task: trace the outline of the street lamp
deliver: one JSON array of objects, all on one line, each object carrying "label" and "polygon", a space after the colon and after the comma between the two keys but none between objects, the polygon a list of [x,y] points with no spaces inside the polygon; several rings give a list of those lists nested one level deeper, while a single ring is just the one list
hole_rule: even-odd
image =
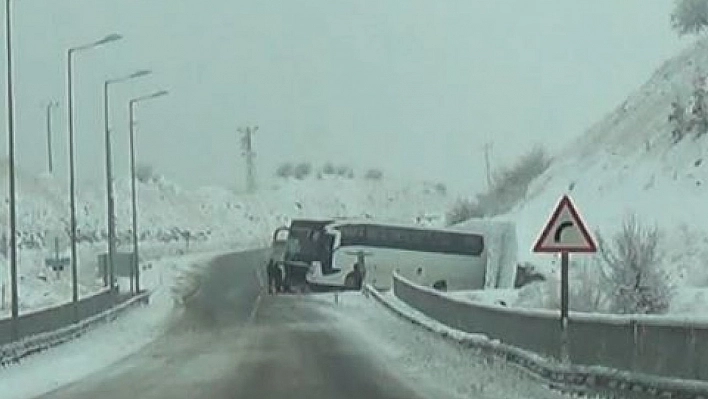
[{"label": "street lamp", "polygon": [[17,239],[16,228],[16,203],[15,180],[15,150],[14,121],[14,101],[12,63],[11,17],[11,0],[6,0],[5,5],[6,50],[7,96],[6,104],[7,116],[8,149],[9,155],[8,159],[9,201],[9,231],[10,229],[9,245],[11,284],[11,337],[13,341],[19,338],[18,313],[17,259],[16,248]]},{"label": "street lamp", "polygon": [[115,236],[115,204],[113,188],[112,157],[112,148],[109,121],[109,85],[124,82],[151,74],[151,70],[139,70],[129,75],[104,81],[104,112],[105,134],[105,152],[106,176],[107,216],[108,244],[108,250],[107,265],[109,277],[109,288],[115,289],[115,277],[114,262],[116,249]]},{"label": "street lamp", "polygon": [[134,112],[135,104],[167,95],[169,91],[161,90],[148,95],[135,98],[129,101],[129,120],[130,134],[129,138],[130,152],[131,182],[132,225],[133,255],[133,264],[131,270],[131,282],[133,277],[135,281],[135,292],[140,293],[139,255],[137,225],[137,206],[136,183],[135,141],[134,124]]},{"label": "street lamp", "polygon": [[[75,169],[73,115],[73,57],[74,53],[95,48],[122,39],[121,35],[114,33],[108,35],[97,41],[68,49],[67,54],[67,101],[69,148],[70,208],[71,254],[72,288],[72,300],[74,304],[78,304],[78,277],[76,232],[77,228],[76,217],[76,204]],[[75,305],[75,311],[78,310]],[[77,313],[74,317],[78,317]]]}]

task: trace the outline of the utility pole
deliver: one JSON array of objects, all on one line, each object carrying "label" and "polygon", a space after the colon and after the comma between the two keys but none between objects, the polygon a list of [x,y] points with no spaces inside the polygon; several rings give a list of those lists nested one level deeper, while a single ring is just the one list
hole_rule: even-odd
[{"label": "utility pole", "polygon": [[13,341],[19,339],[19,322],[17,264],[17,242],[16,219],[16,190],[15,157],[15,142],[14,119],[15,115],[14,104],[15,103],[13,77],[12,26],[12,19],[11,0],[5,0],[5,28],[6,72],[7,82],[6,86],[7,94],[6,100],[8,147],[9,156],[8,161],[9,199],[9,232],[10,236],[9,247],[9,261],[11,280],[11,338]]},{"label": "utility pole", "polygon": [[253,150],[253,134],[258,130],[258,126],[254,126],[252,127],[239,128],[237,129],[242,135],[241,141],[242,151],[242,155],[246,158],[247,170],[247,186],[248,192],[254,192],[256,187],[255,176],[255,166],[254,162],[255,154]]},{"label": "utility pole", "polygon": [[50,101],[46,107],[46,112],[47,146],[47,152],[48,172],[51,176],[53,173],[53,161],[52,138],[52,107],[58,107],[58,102],[54,101]]},{"label": "utility pole", "polygon": [[483,147],[484,151],[485,164],[486,172],[486,176],[488,189],[490,189],[492,185],[492,181],[490,161],[490,152],[493,145],[491,142],[486,142]]}]

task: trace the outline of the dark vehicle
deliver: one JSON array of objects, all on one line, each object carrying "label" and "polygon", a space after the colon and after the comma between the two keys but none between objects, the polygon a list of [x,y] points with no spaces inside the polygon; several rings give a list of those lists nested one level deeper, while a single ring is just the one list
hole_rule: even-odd
[{"label": "dark vehicle", "polygon": [[313,262],[322,262],[328,260],[329,251],[326,250],[328,237],[325,234],[325,227],[335,221],[328,219],[319,220],[315,219],[296,219],[291,222],[288,232],[288,236],[284,251],[283,260],[285,272],[285,285],[286,291],[300,290],[304,290],[307,286],[305,277]]}]

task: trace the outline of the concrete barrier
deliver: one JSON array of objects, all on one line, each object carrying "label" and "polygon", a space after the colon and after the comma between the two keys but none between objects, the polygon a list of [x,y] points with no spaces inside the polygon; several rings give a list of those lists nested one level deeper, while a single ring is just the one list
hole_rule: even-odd
[{"label": "concrete barrier", "polygon": [[[572,364],[589,367],[603,367],[644,376],[649,379],[662,377],[697,381],[708,381],[708,325],[704,323],[653,316],[585,315],[571,312],[569,323],[570,355]],[[424,287],[418,286],[399,275],[394,275],[393,289],[397,298],[431,318],[453,328],[469,333],[483,334],[502,343],[540,354],[550,361],[557,361],[559,357],[560,337],[560,325],[557,312],[508,308],[499,306],[467,302],[449,297],[443,293]]]},{"label": "concrete barrier", "polygon": [[564,365],[551,358],[505,343],[477,333],[463,333],[442,324],[436,325],[425,316],[417,316],[403,309],[392,301],[387,299],[371,286],[366,286],[365,291],[387,308],[402,318],[466,347],[478,349],[485,354],[519,366],[531,376],[548,384],[551,388],[566,392],[614,395],[619,393],[628,397],[692,398],[701,399],[708,398],[708,382],[691,380],[685,380],[625,371],[599,366]]},{"label": "concrete barrier", "polygon": [[70,340],[85,333],[89,328],[99,323],[112,320],[125,310],[135,305],[149,301],[150,292],[145,292],[135,296],[119,295],[113,292],[105,291],[79,301],[78,312],[79,318],[76,322],[74,309],[71,303],[21,316],[19,324],[22,338],[17,341],[11,342],[9,338],[10,334],[10,319],[2,320],[0,326],[0,336],[4,340],[0,345],[0,364],[4,365],[10,363],[15,362],[26,356]]},{"label": "concrete barrier", "polygon": [[[109,308],[119,302],[122,297],[108,290],[105,290],[98,293],[82,299],[78,302],[76,309],[72,303],[67,303],[49,308],[20,315],[18,322],[18,330],[20,338],[26,336],[38,334],[55,330],[76,322],[99,313]],[[12,341],[12,336],[11,332],[12,322],[10,318],[0,319],[0,345],[8,343]]]}]

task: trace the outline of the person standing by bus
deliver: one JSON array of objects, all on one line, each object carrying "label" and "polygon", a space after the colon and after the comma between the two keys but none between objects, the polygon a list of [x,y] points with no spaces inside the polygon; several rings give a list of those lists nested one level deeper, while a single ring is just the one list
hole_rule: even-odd
[{"label": "person standing by bus", "polygon": [[346,275],[345,280],[345,286],[350,289],[361,290],[363,286],[364,277],[365,277],[364,271],[359,261],[353,264],[353,270]]},{"label": "person standing by bus", "polygon": [[284,282],[285,280],[284,276],[285,272],[283,264],[279,262],[280,263],[276,263],[275,270],[275,281],[276,291],[279,293],[285,292],[285,286]]},{"label": "person standing by bus", "polygon": [[276,293],[279,289],[279,281],[278,276],[280,272],[279,268],[276,262],[271,258],[268,262],[267,267],[268,289],[268,293],[272,294]]}]

